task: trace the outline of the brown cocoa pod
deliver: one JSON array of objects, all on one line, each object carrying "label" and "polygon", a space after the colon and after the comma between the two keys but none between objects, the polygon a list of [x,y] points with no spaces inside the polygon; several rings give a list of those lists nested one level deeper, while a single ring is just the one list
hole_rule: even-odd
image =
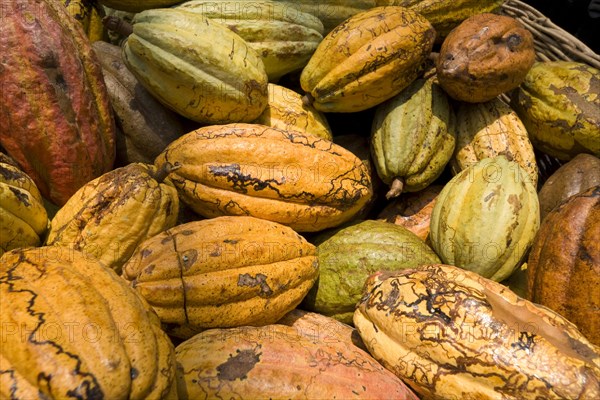
[{"label": "brown cocoa pod", "polygon": [[488,101],[503,93],[515,88],[522,82],[535,60],[532,34],[517,20],[511,17],[488,13],[481,13],[468,18],[450,32],[442,44],[436,64],[438,80],[443,89],[454,99],[472,103]]}]

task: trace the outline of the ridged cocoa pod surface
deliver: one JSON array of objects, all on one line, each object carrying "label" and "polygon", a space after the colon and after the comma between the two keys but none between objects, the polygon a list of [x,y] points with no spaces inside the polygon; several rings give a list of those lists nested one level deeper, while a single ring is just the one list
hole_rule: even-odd
[{"label": "ridged cocoa pod surface", "polygon": [[547,61],[534,64],[519,87],[511,93],[511,106],[523,121],[533,145],[537,149],[561,160],[568,161],[578,154],[587,153],[600,158],[600,70],[581,62],[561,61]]},{"label": "ridged cocoa pod surface", "polygon": [[68,398],[97,399],[177,399],[175,379],[175,358],[173,344],[161,329],[158,319],[145,301],[133,291],[115,273],[81,252],[53,247],[26,248],[6,252],[0,259],[0,320],[3,342],[0,348],[0,399],[64,399]]},{"label": "ridged cocoa pod surface", "polygon": [[138,12],[132,19],[132,32],[123,44],[123,61],[145,88],[164,104],[184,117],[203,124],[222,124],[240,122],[249,122],[257,118],[266,108],[268,98],[267,91],[268,80],[263,61],[244,39],[223,25],[196,13],[176,8],[160,8]]},{"label": "ridged cocoa pod surface", "polygon": [[175,347],[178,366],[178,393],[180,399],[220,398],[235,399],[399,399],[416,400],[414,393],[399,379],[383,367],[366,352],[332,335],[325,337],[308,336],[293,326],[274,324],[261,327],[246,327],[206,330]]},{"label": "ridged cocoa pod surface", "polygon": [[297,306],[316,280],[319,271],[315,247],[290,228],[273,222],[246,216],[225,216],[178,225],[141,243],[123,269],[123,276],[152,306],[168,331],[187,338],[191,336],[182,332],[196,333],[209,328],[224,328],[248,325],[258,326],[273,323]]},{"label": "ridged cocoa pod surface", "polygon": [[519,164],[502,156],[481,160],[455,175],[443,188],[437,198],[431,215],[430,230],[430,240],[432,247],[444,263],[469,270],[496,281],[502,281],[511,275],[525,260],[539,228],[539,202],[535,187],[531,184],[529,176]]},{"label": "ridged cocoa pod surface", "polygon": [[265,219],[286,225],[299,232],[313,232],[340,225],[354,217],[372,197],[372,186],[368,169],[354,154],[329,140],[305,133],[277,129],[258,124],[246,124],[241,123],[203,127],[184,135],[169,145],[154,161],[158,168],[167,162],[182,167],[170,174],[170,178],[177,188],[181,199],[200,215],[208,218],[225,215],[245,215]]},{"label": "ridged cocoa pod surface", "polygon": [[63,205],[82,185],[112,169],[115,157],[115,124],[109,99],[98,60],[81,25],[70,16],[62,3],[57,0],[16,0],[2,3],[2,33],[0,37],[0,53],[2,57],[2,67],[0,71],[1,102],[0,119],[0,143],[6,151],[34,181],[44,197],[59,205]]},{"label": "ridged cocoa pod surface", "polygon": [[236,0],[194,0],[184,2],[176,7],[179,9],[194,12],[226,26],[245,40],[248,45],[256,52],[263,62],[270,82],[276,82],[284,75],[291,72],[301,70],[306,64],[323,38],[323,26],[320,20],[314,15],[297,10],[293,10],[286,6],[272,1],[257,1],[247,2]]},{"label": "ridged cocoa pod surface", "polygon": [[450,400],[457,399],[504,399],[509,400],[566,399],[595,399],[600,397],[600,349],[583,336],[571,322],[555,312],[519,297],[503,285],[486,279],[475,273],[447,265],[426,265],[413,270],[391,273],[375,273],[366,282],[363,296],[354,315],[354,324],[371,354],[385,366],[410,385],[422,399]]},{"label": "ridged cocoa pod surface", "polygon": [[179,200],[175,187],[165,176],[167,172],[159,170],[151,164],[132,163],[108,172],[88,183],[78,190],[56,214],[52,219],[46,242],[46,244],[83,251],[90,257],[99,259],[103,264],[119,273],[123,265],[142,241],[174,226],[178,218]]},{"label": "ridged cocoa pod surface", "polygon": [[590,341],[600,346],[600,184],[572,196],[551,211],[541,225],[528,257],[528,298],[532,301],[548,307],[573,322]]},{"label": "ridged cocoa pod surface", "polygon": [[488,101],[503,93],[518,87],[534,63],[535,57],[532,34],[517,20],[511,17],[488,13],[481,13],[468,18],[450,32],[441,46],[436,64],[437,74],[440,84],[451,97],[457,100],[474,103]]},{"label": "ridged cocoa pod surface", "polygon": [[510,160],[517,162],[528,174],[521,178],[528,179],[536,188],[539,174],[533,147],[529,139],[526,128],[513,109],[497,97],[489,101],[480,103],[469,103],[461,102],[456,108],[456,122],[457,142],[454,154],[450,162],[454,174],[484,158],[504,155]]},{"label": "ridged cocoa pod surface", "polygon": [[303,104],[302,95],[286,87],[272,83],[268,83],[268,94],[269,98],[267,106],[263,112],[253,123],[260,124],[284,130],[290,130],[304,132],[321,137],[325,139],[332,140],[332,132],[325,115],[311,106]]},{"label": "ridged cocoa pod surface", "polygon": [[128,69],[122,59],[122,49],[118,46],[102,41],[96,41],[92,46],[97,55],[102,66],[103,74],[119,131],[117,133],[117,160],[123,165],[135,162],[152,163],[157,155],[169,144],[185,132],[180,116],[160,103],[154,96],[145,89]]},{"label": "ridged cocoa pod surface", "polygon": [[305,100],[319,110],[325,112],[357,112],[373,107],[391,98],[399,93],[418,77],[433,46],[436,31],[423,16],[403,7],[376,7],[350,17],[339,25],[323,39],[302,71],[300,78],[301,87],[307,93]]}]

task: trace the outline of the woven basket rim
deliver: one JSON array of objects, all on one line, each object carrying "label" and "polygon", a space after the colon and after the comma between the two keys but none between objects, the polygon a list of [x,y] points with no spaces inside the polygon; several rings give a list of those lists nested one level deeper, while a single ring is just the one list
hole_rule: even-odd
[{"label": "woven basket rim", "polygon": [[580,40],[554,23],[542,13],[525,2],[518,0],[507,0],[501,5],[500,12],[503,14],[514,18],[520,21],[532,34],[534,38],[534,44],[538,61],[574,61],[586,63],[595,68],[600,69],[600,55],[596,53]]}]

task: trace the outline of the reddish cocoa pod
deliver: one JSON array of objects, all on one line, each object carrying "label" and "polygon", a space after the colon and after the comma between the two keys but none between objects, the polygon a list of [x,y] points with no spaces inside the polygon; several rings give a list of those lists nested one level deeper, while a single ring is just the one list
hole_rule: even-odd
[{"label": "reddish cocoa pod", "polygon": [[417,396],[405,383],[363,350],[331,336],[325,341],[323,337],[307,336],[295,327],[277,324],[258,327],[247,326],[224,329],[210,329],[200,333],[177,346],[176,353],[178,368],[178,399],[202,399],[206,398],[233,399],[245,398],[250,399],[379,399],[418,400]]},{"label": "reddish cocoa pod", "polygon": [[439,83],[450,96],[457,100],[474,103],[488,101],[503,93],[519,86],[534,63],[535,55],[532,34],[516,19],[506,16],[488,13],[481,13],[468,18],[450,32],[442,44],[436,66]]},{"label": "reddish cocoa pod", "polygon": [[0,53],[2,57],[0,67],[1,106],[0,117],[0,143],[34,181],[43,195],[58,205],[63,205],[78,188],[112,168],[115,156],[115,124],[100,66],[81,25],[69,15],[61,2],[53,0],[18,0],[2,3],[2,34],[0,38]]},{"label": "reddish cocoa pod", "polygon": [[530,252],[528,262],[528,296],[531,301],[547,307],[560,314],[576,325],[586,338],[596,345],[600,345],[600,185],[596,185],[584,191],[572,196],[548,213],[540,227]]}]

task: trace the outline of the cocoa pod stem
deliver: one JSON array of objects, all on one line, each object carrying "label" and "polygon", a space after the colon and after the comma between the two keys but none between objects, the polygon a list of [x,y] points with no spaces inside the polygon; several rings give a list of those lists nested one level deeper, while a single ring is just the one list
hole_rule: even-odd
[{"label": "cocoa pod stem", "polygon": [[155,173],[150,173],[153,179],[160,183],[162,183],[167,176],[172,172],[182,167],[181,166],[177,161],[174,165],[169,162],[165,162]]},{"label": "cocoa pod stem", "polygon": [[392,183],[389,190],[386,194],[386,199],[389,200],[398,197],[402,192],[404,185],[404,180],[401,178],[395,178],[392,182]]},{"label": "cocoa pod stem", "polygon": [[133,25],[129,23],[121,18],[116,16],[106,16],[102,19],[102,23],[106,28],[107,30],[115,32],[123,36],[128,36],[133,33]]}]

